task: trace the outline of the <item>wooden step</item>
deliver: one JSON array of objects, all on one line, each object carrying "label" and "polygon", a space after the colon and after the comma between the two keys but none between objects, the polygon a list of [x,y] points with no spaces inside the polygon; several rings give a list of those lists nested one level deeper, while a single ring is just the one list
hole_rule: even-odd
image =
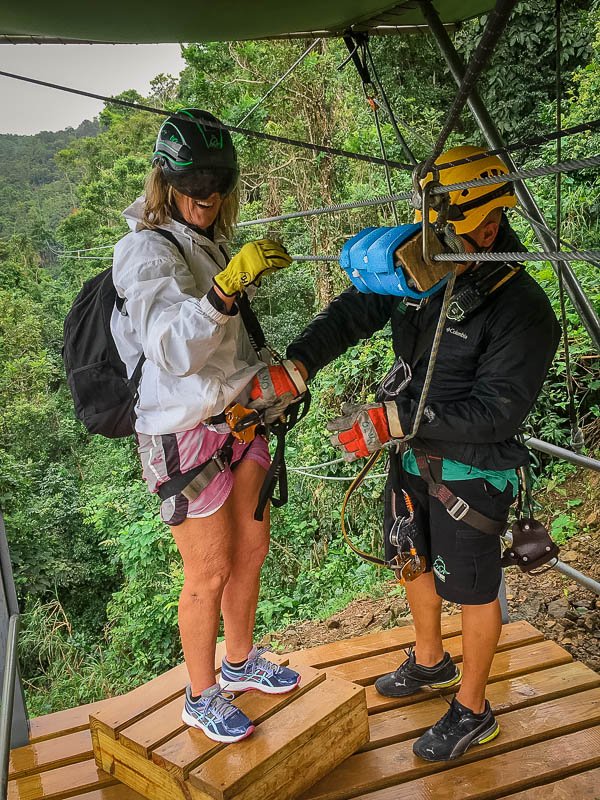
[{"label": "wooden step", "polygon": [[[600,686],[600,676],[578,662],[574,662],[516,678],[489,684],[486,695],[496,715],[546,702]],[[370,716],[370,741],[363,746],[363,750],[372,749],[418,736],[437,721],[447,710],[448,706],[445,700],[439,697],[424,700],[404,708],[385,712]]]},{"label": "wooden step", "polygon": [[[140,729],[139,738],[135,741],[128,728],[119,736],[123,744],[150,758],[158,765],[166,769],[181,781],[186,780],[193,769],[221,750],[224,746],[209,739],[200,731],[184,726],[184,730],[171,738],[163,744],[149,745],[142,747],[141,737],[145,735],[147,741],[149,736],[141,731],[141,722],[136,727]],[[304,666],[298,668],[302,681],[296,692],[280,695],[268,695],[258,692],[249,692],[239,697],[235,704],[258,726],[269,717],[283,709],[292,700],[297,701],[300,695],[325,680],[325,672]],[[181,724],[181,702],[177,708]]]},{"label": "wooden step", "polygon": [[513,794],[503,796],[502,800],[596,800],[600,795],[600,768],[586,771],[555,782]]},{"label": "wooden step", "polygon": [[[324,668],[350,661],[356,661],[362,658],[395,651],[414,646],[415,642],[415,630],[413,625],[407,625],[376,632],[294,652],[289,654],[291,666],[304,664],[319,668]],[[442,638],[458,635],[462,628],[462,618],[460,614],[442,616]]]},{"label": "wooden step", "polygon": [[[573,660],[569,653],[553,641],[542,641],[532,644],[497,653],[493,658],[489,679],[490,683],[538,671],[542,669],[568,663]],[[366,686],[366,695],[369,714],[378,713],[389,709],[402,707],[423,700],[425,695],[436,696],[437,691],[428,689],[404,698],[388,698],[378,694],[374,686]],[[456,692],[456,686],[444,691],[445,694]]]},{"label": "wooden step", "polygon": [[32,774],[9,782],[7,800],[61,800],[93,789],[106,787],[116,783],[116,779],[98,768],[92,758],[75,764],[70,764],[36,774]]},{"label": "wooden step", "polygon": [[[394,671],[402,661],[406,659],[406,654],[401,650],[363,658],[328,669],[328,673],[364,686],[371,684],[381,675]],[[507,624],[503,627],[497,648],[498,652],[543,640],[542,634],[525,621]],[[444,648],[456,662],[462,661],[462,636],[453,636],[445,639]]]},{"label": "wooden step", "polygon": [[11,750],[9,765],[9,780],[19,778],[92,758],[93,754],[90,730],[88,729],[45,740]]},{"label": "wooden step", "polygon": [[70,800],[144,800],[143,796],[123,784],[117,784],[104,788],[98,789],[71,797]]},{"label": "wooden step", "polygon": [[[494,754],[516,749],[544,740],[596,725],[600,723],[600,689],[596,688],[523,709],[507,712],[500,717],[500,735],[488,744],[471,748],[461,759],[462,763],[488,758]],[[358,792],[364,793],[447,769],[449,765],[444,762],[427,762],[414,755],[411,748],[416,737],[409,740],[355,755],[308,791],[305,797],[314,800],[339,800],[352,797]],[[417,735],[423,731],[418,727]]]},{"label": "wooden step", "polygon": [[[352,794],[358,800],[450,800],[497,800],[520,791],[522,797],[530,800],[532,787],[544,787],[537,796],[545,800],[553,795],[545,794],[549,782],[560,780],[568,776],[586,772],[600,766],[600,725],[546,741],[490,758],[482,763],[460,764],[436,774],[370,793]],[[596,795],[570,795],[568,800],[596,800]]]},{"label": "wooden step", "polygon": [[[169,700],[160,710],[150,709],[148,714],[135,720],[130,726],[107,732],[105,714],[99,724],[95,718],[91,719],[95,754],[98,767],[150,800],[249,800],[259,797],[263,800],[291,800],[357,750],[368,739],[368,720],[363,687],[335,678],[327,678],[324,673],[306,666],[300,669],[303,680],[299,689],[286,695],[273,696],[255,692],[245,694],[236,701],[258,724],[252,736],[238,744],[222,745],[211,741],[199,731],[187,728],[153,750],[155,737],[160,742],[170,721],[175,722],[173,701]],[[120,728],[125,715],[112,714]],[[135,706],[128,704],[127,713]]]}]

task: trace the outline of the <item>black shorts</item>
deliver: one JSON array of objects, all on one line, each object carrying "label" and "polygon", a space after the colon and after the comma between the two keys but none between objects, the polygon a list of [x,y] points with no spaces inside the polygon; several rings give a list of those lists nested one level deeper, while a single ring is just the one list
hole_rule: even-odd
[{"label": "black shorts", "polygon": [[[385,490],[384,536],[387,560],[397,553],[389,541],[389,532],[394,519],[392,496],[392,484],[399,495],[403,488],[411,497],[414,507],[417,534],[414,543],[418,554],[424,556],[427,562],[427,571],[433,571],[436,589],[439,596],[451,602],[468,605],[486,604],[497,598],[501,580],[501,544],[499,536],[484,533],[466,524],[464,520],[455,520],[438,499],[428,494],[427,485],[420,477],[403,471],[398,459],[391,467]],[[514,498],[511,483],[501,492],[482,478],[462,481],[444,481],[445,485],[458,497],[462,498],[476,511],[495,520],[506,521]],[[397,502],[400,516],[407,513],[400,496]]]}]

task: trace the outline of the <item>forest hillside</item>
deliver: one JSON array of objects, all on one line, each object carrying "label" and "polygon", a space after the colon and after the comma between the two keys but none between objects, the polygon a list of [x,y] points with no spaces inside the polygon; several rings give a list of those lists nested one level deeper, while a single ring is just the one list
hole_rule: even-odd
[{"label": "forest hillside", "polygon": [[[27,137],[0,135],[0,506],[4,514],[22,611],[21,664],[32,715],[80,704],[133,687],[181,660],[177,623],[177,603],[183,572],[168,530],[156,517],[157,502],[143,486],[133,442],[90,438],[74,417],[61,362],[62,320],[84,280],[110,265],[111,247],[127,230],[120,212],[141,192],[161,118],[109,103],[97,119],[70,130]],[[344,400],[368,401],[391,359],[390,339],[385,329],[322,371],[313,383],[313,410],[288,439],[288,464],[309,469],[290,473],[290,502],[273,514],[273,544],[264,570],[257,622],[259,636],[290,623],[333,614],[355,597],[380,594],[385,576],[347,551],[339,534],[339,510],[347,477],[355,470],[345,465],[318,466],[335,458],[324,428]],[[359,81],[342,41],[321,41],[290,76],[243,124],[258,130],[379,156],[377,126]],[[380,167],[236,135],[242,174],[242,221],[389,193],[385,173]],[[158,76],[148,98],[127,91],[125,97],[174,110],[184,105],[205,108],[235,125],[308,46],[308,41],[193,44],[182,47],[186,67],[180,76]],[[513,18],[479,87],[505,138],[513,142],[556,127],[554,7],[542,2],[518,3]],[[432,40],[425,33],[373,39],[373,57],[407,142],[420,160],[429,153],[456,89]],[[255,308],[273,345],[280,350],[347,282],[338,264],[331,262],[303,262],[263,283]],[[563,0],[563,125],[573,125],[600,117],[600,9],[598,3]],[[390,206],[380,206],[238,229],[232,248],[265,235],[279,236],[293,255],[338,255],[345,240],[365,226],[395,224]],[[577,412],[591,452],[597,447],[600,379],[597,354],[570,303],[566,306]],[[582,247],[597,248],[599,238],[600,176],[585,170],[563,177],[563,237]],[[568,447],[570,432],[565,383],[565,352],[561,343],[545,387],[526,425],[541,438]],[[383,482],[369,482],[351,510],[353,536],[367,549],[379,550]],[[570,468],[543,458],[535,460],[536,496],[541,500],[573,474]],[[580,523],[570,497],[547,517],[559,542],[573,536]],[[562,159],[600,153],[600,133],[565,138]],[[472,21],[453,33],[457,47],[467,59],[479,40],[485,21]],[[536,179],[534,188],[550,224],[555,220],[555,178]],[[559,312],[557,279],[549,263],[528,266]],[[531,167],[557,159],[555,143],[519,150],[519,162]],[[600,298],[597,266],[577,262],[576,273],[595,304]],[[448,144],[484,143],[467,111]],[[392,159],[405,160],[388,120],[381,116],[386,153]],[[528,247],[538,249],[527,222],[514,213],[510,220]],[[394,192],[408,190],[411,176],[393,170],[390,183]],[[396,208],[401,223],[413,219],[406,202]]]}]

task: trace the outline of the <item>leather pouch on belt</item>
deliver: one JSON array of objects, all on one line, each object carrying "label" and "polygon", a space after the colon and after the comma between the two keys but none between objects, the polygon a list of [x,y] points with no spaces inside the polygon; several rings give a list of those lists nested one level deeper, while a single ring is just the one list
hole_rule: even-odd
[{"label": "leather pouch on belt", "polygon": [[502,558],[502,567],[517,566],[524,572],[537,574],[540,567],[549,564],[548,569],[554,565],[549,563],[558,559],[559,547],[551,538],[546,528],[538,521],[532,518],[521,518],[512,525],[512,543],[504,552]]}]

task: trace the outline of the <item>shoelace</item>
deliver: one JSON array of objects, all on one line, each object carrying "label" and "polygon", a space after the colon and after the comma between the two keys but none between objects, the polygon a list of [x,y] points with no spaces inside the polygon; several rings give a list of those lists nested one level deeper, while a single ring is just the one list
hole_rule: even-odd
[{"label": "shoelace", "polygon": [[460,719],[460,712],[456,705],[449,701],[444,696],[440,694],[443,698],[448,703],[449,707],[448,711],[444,715],[438,722],[434,724],[433,729],[436,732],[442,732],[455,721]]},{"label": "shoelace", "polygon": [[270,647],[262,647],[257,650],[255,658],[248,662],[252,667],[254,669],[261,669],[269,675],[274,675],[279,673],[282,669],[280,665],[275,664],[267,659],[262,657],[263,653],[270,652]]},{"label": "shoelace", "polygon": [[219,717],[223,720],[227,719],[237,712],[239,710],[231,702],[235,697],[233,693],[222,690],[217,692],[209,699],[204,708],[205,711],[211,710],[215,717]]}]

